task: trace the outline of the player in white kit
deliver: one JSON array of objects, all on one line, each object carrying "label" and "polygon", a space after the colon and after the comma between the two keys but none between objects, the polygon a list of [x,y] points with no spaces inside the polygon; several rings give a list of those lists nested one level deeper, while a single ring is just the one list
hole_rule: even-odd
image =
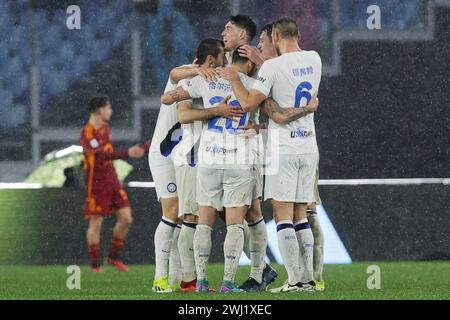
[{"label": "player in white kit", "polygon": [[[267,243],[267,235],[265,222],[263,218],[260,202],[262,198],[263,180],[261,162],[262,164],[263,148],[262,137],[259,133],[255,138],[255,155],[254,174],[256,178],[256,182],[253,197],[252,204],[247,213],[244,224],[244,233],[245,237],[244,246],[244,252],[251,261],[251,269],[249,277],[240,287],[246,291],[257,292],[264,291],[268,285],[274,281],[277,276],[277,272],[268,265],[265,264],[265,259]],[[222,35],[227,53],[228,66],[231,65],[234,51],[244,47],[248,46],[256,34],[257,29],[256,25],[248,15],[240,15],[231,16],[225,26]],[[248,58],[254,62],[249,56]],[[255,119],[257,123],[259,119]]]},{"label": "player in white kit", "polygon": [[[251,113],[245,113],[239,118],[233,120],[220,117],[215,117],[203,126],[202,136],[200,142],[197,179],[197,201],[200,207],[199,221],[194,238],[194,250],[197,275],[197,292],[208,292],[207,269],[211,245],[211,234],[215,221],[217,212],[226,208],[227,233],[224,245],[225,266],[224,279],[220,292],[242,292],[234,282],[240,255],[242,251],[244,239],[243,228],[243,220],[252,201],[255,181],[253,170],[253,161],[252,137],[241,135],[240,128],[244,127],[253,116]],[[224,79],[219,79],[215,82],[208,82],[198,76],[181,85],[183,90],[178,92],[181,99],[192,98],[202,98],[205,109],[211,108],[224,100],[228,100],[228,104],[240,109],[239,105],[233,97],[229,97],[232,92],[230,83]],[[238,72],[241,79],[249,89],[253,84],[255,80],[245,75],[251,73],[255,66],[247,59],[242,57],[236,52],[234,57],[232,68]]]},{"label": "player in white kit", "polygon": [[[299,111],[299,119],[286,124],[279,124],[269,119],[267,150],[268,161],[277,174],[266,175],[266,199],[271,199],[277,224],[278,243],[288,275],[288,281],[281,287],[270,291],[275,292],[314,291],[313,268],[313,252],[314,240],[307,218],[307,204],[315,201],[314,184],[318,154],[313,115],[304,107],[310,100],[316,96],[320,82],[322,65],[320,57],[315,51],[302,51],[298,45],[299,36],[298,27],[294,19],[290,18],[283,18],[278,20],[273,24],[272,41],[280,57],[278,57],[264,62],[258,74],[258,78],[252,90],[247,91],[234,73],[230,72],[229,77],[235,94],[244,110],[249,111],[255,110],[269,95],[282,107],[294,105]],[[304,265],[304,275],[308,282],[302,282],[299,261],[300,254]]]},{"label": "player in white kit", "polygon": [[[181,263],[178,251],[178,238],[181,231],[181,226],[178,222],[178,197],[176,179],[176,174],[172,159],[172,153],[175,148],[182,138],[182,134],[181,125],[178,121],[176,104],[166,104],[162,103],[159,113],[153,136],[148,158],[150,167],[155,185],[158,200],[161,204],[162,210],[162,217],[161,221],[158,225],[154,236],[155,250],[155,275],[152,290],[158,293],[171,292],[179,288],[182,276]],[[185,65],[176,68],[172,70],[164,92],[168,92],[175,89],[179,80],[190,77],[194,75],[200,75],[206,78],[210,78],[214,76],[214,68],[196,67]]]},{"label": "player in white kit", "polygon": [[[171,139],[172,135],[180,134],[180,125],[177,118],[176,105],[163,105],[162,103],[158,116],[153,136],[148,158],[150,168],[155,186],[158,200],[161,204],[162,210],[162,217],[154,235],[155,251],[155,276],[152,289],[155,292],[172,292],[171,285],[175,285],[179,281],[178,270],[181,269],[176,249],[172,250],[174,239],[179,231],[177,223],[178,215],[178,205],[177,190],[174,167],[171,159],[170,154],[175,144],[175,139]],[[166,91],[172,90],[177,85],[169,78],[165,90]],[[170,258],[170,262],[171,272],[168,272]],[[171,275],[170,283],[168,273]]]},{"label": "player in white kit", "polygon": [[[228,118],[239,117],[243,115],[242,111],[223,103],[212,108],[204,109],[202,99],[180,101],[177,105],[179,120],[182,125],[183,133],[183,139],[175,148],[172,153],[173,154],[179,198],[179,217],[183,219],[183,225],[180,232],[178,244],[183,272],[181,286],[181,290],[185,292],[194,292],[196,287],[196,272],[193,248],[193,239],[197,223],[198,209],[196,198],[197,160],[197,151],[202,129],[202,122],[218,116]],[[222,67],[226,59],[223,42],[216,39],[203,39],[197,48],[196,63],[205,68]],[[162,102],[170,104],[180,100],[179,92],[188,80],[180,81],[177,89],[166,93],[161,97]],[[191,75],[195,77],[195,70],[191,70]]]},{"label": "player in white kit", "polygon": [[[308,204],[307,211],[308,221],[312,230],[314,238],[314,249],[313,260],[314,278],[316,285],[316,290],[321,291],[325,290],[325,283],[323,279],[323,259],[324,253],[323,238],[323,234],[317,214],[316,209],[316,205],[321,203],[318,187],[319,171],[319,163],[317,163],[315,185],[315,202]],[[278,56],[276,49],[272,42],[272,22],[262,27],[260,34],[259,42],[256,48],[245,44],[240,51],[242,55],[247,57],[255,63],[259,70],[264,61],[274,58]],[[272,98],[267,98],[261,107],[261,110],[277,123],[287,123],[291,121],[291,117],[296,117],[289,108],[281,108]],[[316,111],[313,105],[319,101],[311,100],[311,106],[307,106],[309,111]]]}]

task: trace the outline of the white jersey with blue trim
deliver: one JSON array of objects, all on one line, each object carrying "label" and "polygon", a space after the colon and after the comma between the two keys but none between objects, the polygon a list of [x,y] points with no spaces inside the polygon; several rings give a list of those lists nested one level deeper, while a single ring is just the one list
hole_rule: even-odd
[{"label": "white jersey with blue trim", "polygon": [[[203,127],[203,121],[196,121],[193,123],[189,123],[181,124],[182,134],[182,138],[178,145],[173,149],[172,154],[172,158],[175,166],[180,166],[187,165],[196,166],[197,158],[196,150],[195,148],[200,139]],[[189,100],[191,102],[194,109],[203,109],[203,103],[202,99],[198,98]],[[180,81],[178,85],[180,86],[188,81],[188,78]]]},{"label": "white jersey with blue trim", "polygon": [[[149,152],[152,153],[152,152],[161,154],[160,147],[161,143],[166,137],[169,132],[174,126],[178,121],[178,116],[177,112],[176,103],[169,105],[161,104],[157,120],[155,127]],[[169,78],[165,88],[164,93],[171,91],[175,89],[177,85],[176,83],[172,83],[171,79]]]},{"label": "white jersey with blue trim", "polygon": [[[254,156],[252,140],[255,137],[248,137],[240,134],[238,129],[246,125],[252,116],[252,113],[245,113],[241,118],[232,120],[220,117],[216,117],[204,123],[201,138],[198,159],[198,165],[204,167],[209,167],[219,169],[223,169],[252,166],[254,162]],[[213,107],[222,101],[226,96],[231,95],[228,104],[238,107],[239,103],[234,95],[230,82],[226,79],[220,78],[215,82],[208,82],[198,75],[182,84],[183,89],[187,91],[192,98],[203,98],[204,109]],[[239,72],[240,80],[248,90],[253,86],[255,80]]]},{"label": "white jersey with blue trim", "polygon": [[[314,93],[318,91],[320,83],[322,68],[321,58],[317,52],[313,51],[301,51],[286,53],[278,57],[265,61],[258,73],[258,76],[253,88],[259,91],[268,97],[270,96],[279,104],[281,108],[301,107],[307,105]],[[267,151],[282,154],[306,154],[318,152],[315,130],[314,119],[314,112],[306,116],[288,124],[277,124],[271,119],[269,119]]]}]

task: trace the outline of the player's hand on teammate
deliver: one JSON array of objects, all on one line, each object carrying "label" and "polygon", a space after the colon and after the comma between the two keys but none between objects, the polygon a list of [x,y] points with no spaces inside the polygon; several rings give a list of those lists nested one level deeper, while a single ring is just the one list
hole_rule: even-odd
[{"label": "player's hand on teammate", "polygon": [[260,125],[256,124],[257,123],[252,120],[249,120],[247,124],[244,126],[239,128],[238,130],[238,134],[244,136],[251,137],[259,133],[260,129],[262,129]]},{"label": "player's hand on teammate", "polygon": [[134,145],[128,149],[128,154],[130,158],[141,158],[145,153],[145,149],[143,148],[139,145]]},{"label": "player's hand on teammate", "polygon": [[218,74],[223,78],[231,82],[239,78],[238,73],[230,67],[225,67],[227,68],[217,68]]},{"label": "player's hand on teammate", "polygon": [[245,113],[243,109],[239,107],[234,107],[228,104],[228,102],[232,95],[228,95],[225,99],[214,107],[216,115],[222,117],[230,119],[235,120],[239,119]]},{"label": "player's hand on teammate", "polygon": [[311,99],[307,106],[305,107],[308,112],[316,112],[318,109],[319,104],[318,93],[316,92]]},{"label": "player's hand on teammate", "polygon": [[240,56],[248,58],[249,60],[255,64],[258,68],[259,69],[264,62],[264,58],[259,50],[255,47],[248,45],[243,45],[238,49]]},{"label": "player's hand on teammate", "polygon": [[214,68],[204,67],[200,67],[200,66],[196,68],[197,74],[199,75],[207,81],[210,82],[216,82],[218,77],[220,77],[216,69]]}]

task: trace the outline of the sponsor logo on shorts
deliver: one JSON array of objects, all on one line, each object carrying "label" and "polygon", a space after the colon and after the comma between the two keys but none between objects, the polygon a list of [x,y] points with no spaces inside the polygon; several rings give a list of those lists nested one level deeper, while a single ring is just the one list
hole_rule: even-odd
[{"label": "sponsor logo on shorts", "polygon": [[173,193],[177,191],[177,187],[176,184],[172,183],[169,183],[167,186],[167,188],[168,192]]},{"label": "sponsor logo on shorts", "polygon": [[211,146],[207,146],[206,149],[207,152],[222,154],[226,155],[227,154],[232,154],[237,153],[238,149],[237,148],[227,149],[219,146],[215,144],[216,145]]},{"label": "sponsor logo on shorts", "polygon": [[294,131],[291,131],[291,138],[305,138],[312,137],[314,134],[312,130],[308,130],[298,129]]}]

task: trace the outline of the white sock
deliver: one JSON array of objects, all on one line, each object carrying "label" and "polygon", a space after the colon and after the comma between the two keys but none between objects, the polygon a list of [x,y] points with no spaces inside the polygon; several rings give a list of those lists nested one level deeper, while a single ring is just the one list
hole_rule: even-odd
[{"label": "white sock", "polygon": [[224,269],[224,281],[229,281],[234,282],[239,262],[240,257],[242,253],[244,244],[244,234],[243,225],[239,224],[235,224],[227,226],[227,232],[224,243],[224,256],[225,260]]},{"label": "white sock", "polygon": [[180,284],[182,277],[182,269],[179,251],[178,248],[178,240],[181,229],[181,226],[178,224],[173,233],[173,235],[170,253],[169,260],[169,284],[171,285]]},{"label": "white sock", "polygon": [[313,274],[313,258],[314,240],[310,225],[309,224],[307,219],[305,218],[296,223],[294,227],[296,232],[300,254],[299,258],[301,261],[300,265],[302,269],[302,275],[301,280],[304,284],[314,279]]},{"label": "white sock", "polygon": [[323,266],[324,246],[324,242],[323,233],[319,221],[318,216],[316,212],[312,210],[308,210],[308,221],[311,227],[314,239],[313,261],[313,265],[314,279],[317,281],[323,281]]},{"label": "white sock", "polygon": [[197,276],[197,280],[207,280],[207,274],[208,262],[211,250],[212,243],[211,236],[212,228],[207,225],[198,224],[196,229],[193,240],[195,261]]},{"label": "white sock", "polygon": [[168,273],[168,269],[169,259],[174,231],[177,223],[166,218],[163,216],[156,230],[154,238],[155,248],[155,279],[162,277],[167,277]]},{"label": "white sock", "polygon": [[299,255],[299,248],[297,239],[295,231],[293,225],[292,220],[284,220],[277,223],[277,232],[278,244],[279,248],[286,270],[288,274],[288,283],[292,285],[297,284],[300,280]]},{"label": "white sock", "polygon": [[250,276],[258,282],[261,283],[262,281],[262,276],[265,265],[265,259],[267,244],[267,232],[265,222],[263,218],[260,220],[249,225],[250,235],[250,243],[251,265],[251,271]]},{"label": "white sock", "polygon": [[249,260],[251,260],[251,255],[250,242],[251,236],[250,232],[249,227],[246,221],[244,220],[243,226],[244,230],[244,244],[243,251]]},{"label": "white sock", "polygon": [[178,246],[181,262],[183,272],[182,273],[182,280],[185,282],[189,282],[196,279],[196,268],[194,255],[193,242],[194,236],[196,229],[197,224],[193,223],[184,222],[182,226],[178,241]]}]

